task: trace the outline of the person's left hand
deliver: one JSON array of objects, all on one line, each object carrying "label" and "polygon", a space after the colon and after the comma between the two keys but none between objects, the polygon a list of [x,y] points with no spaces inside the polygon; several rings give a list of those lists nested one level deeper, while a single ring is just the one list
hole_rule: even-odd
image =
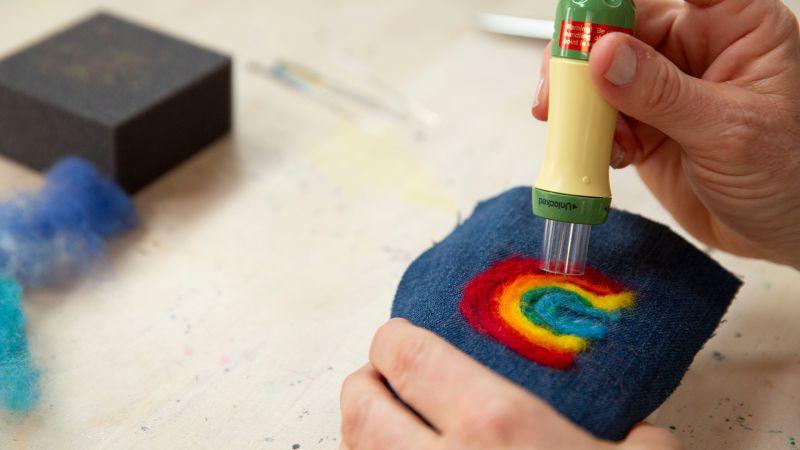
[{"label": "person's left hand", "polygon": [[[623,442],[615,443],[600,441],[568,421],[542,400],[486,368],[431,332],[417,327],[402,319],[393,319],[377,331],[370,350],[370,362],[346,378],[341,393],[342,425],[342,450],[445,449],[534,449],[605,450],[618,449],[678,450],[683,448],[679,441],[668,431],[645,424],[637,426]],[[428,424],[392,395],[384,382],[389,382],[400,398],[427,420]]]}]

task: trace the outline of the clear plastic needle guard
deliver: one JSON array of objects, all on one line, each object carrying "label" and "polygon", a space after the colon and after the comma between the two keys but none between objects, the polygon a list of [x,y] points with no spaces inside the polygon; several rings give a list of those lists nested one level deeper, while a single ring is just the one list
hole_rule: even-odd
[{"label": "clear plastic needle guard", "polygon": [[635,22],[635,6],[633,0],[560,0],[557,11],[550,65],[550,96],[547,144],[543,165],[533,191],[533,212],[546,220],[541,258],[543,270],[564,275],[582,275],[585,270],[591,226],[605,223],[611,203],[611,192],[609,180],[609,167],[611,151],[618,112],[600,96],[590,77],[588,60],[593,45],[604,35],[614,32],[633,34]]},{"label": "clear plastic needle guard", "polygon": [[545,223],[542,254],[542,269],[548,272],[569,275],[582,275],[585,271],[586,260],[591,229],[590,225],[561,222],[547,219]]}]

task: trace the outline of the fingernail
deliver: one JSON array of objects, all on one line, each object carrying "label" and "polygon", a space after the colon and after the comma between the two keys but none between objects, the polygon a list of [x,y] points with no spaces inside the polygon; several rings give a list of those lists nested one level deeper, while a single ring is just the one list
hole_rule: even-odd
[{"label": "fingernail", "polygon": [[534,109],[538,107],[538,106],[541,102],[542,92],[543,88],[544,80],[543,78],[540,78],[536,92],[536,94],[532,108]]},{"label": "fingernail", "polygon": [[632,82],[635,77],[638,63],[636,54],[632,48],[626,43],[620,43],[616,49],[612,63],[606,71],[604,76],[608,81],[617,86],[624,86]]},{"label": "fingernail", "polygon": [[625,152],[621,146],[615,140],[613,143],[611,157],[611,167],[617,169],[621,168],[624,163],[625,159]]}]

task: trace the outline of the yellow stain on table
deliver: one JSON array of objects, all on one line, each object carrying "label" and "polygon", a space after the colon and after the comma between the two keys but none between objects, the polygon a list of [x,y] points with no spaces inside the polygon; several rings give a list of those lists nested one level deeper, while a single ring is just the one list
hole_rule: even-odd
[{"label": "yellow stain on table", "polygon": [[395,134],[384,131],[366,131],[353,124],[349,123],[338,127],[331,134],[324,137],[321,142],[309,146],[314,164],[340,186],[353,191],[378,190],[397,197],[410,203],[449,212],[457,211],[457,203],[442,185],[433,172],[418,155],[413,143]]}]

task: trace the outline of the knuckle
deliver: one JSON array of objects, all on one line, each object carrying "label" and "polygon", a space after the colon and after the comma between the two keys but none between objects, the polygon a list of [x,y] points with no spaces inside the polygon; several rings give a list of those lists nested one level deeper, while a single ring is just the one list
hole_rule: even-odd
[{"label": "knuckle", "polygon": [[411,381],[422,373],[425,365],[430,353],[429,338],[422,336],[414,336],[402,340],[399,344],[393,356],[393,365],[391,372],[393,376],[391,381],[394,388],[399,391],[406,391]]},{"label": "knuckle", "polygon": [[678,105],[682,102],[686,102],[686,93],[678,73],[666,64],[662,62],[656,65],[656,70],[651,83],[647,83],[641,88],[645,90],[645,106],[650,110],[660,114],[670,114],[676,112]]},{"label": "knuckle", "polygon": [[392,330],[395,326],[394,322],[390,320],[382,325],[377,329],[373,338],[372,346],[374,347],[386,341],[388,336],[392,335]]},{"label": "knuckle", "polygon": [[762,123],[763,119],[753,108],[749,108],[734,104],[729,108],[725,108],[721,111],[722,121],[727,124],[720,132],[717,138],[717,145],[733,156],[747,157],[749,155],[757,155],[761,152],[755,152],[751,151],[754,146],[764,139],[764,127]]},{"label": "knuckle", "polygon": [[343,409],[342,413],[341,432],[343,441],[351,446],[355,446],[360,443],[367,434],[364,430],[371,414],[374,404],[374,398],[362,391],[355,391],[350,393],[346,405]]},{"label": "knuckle", "polygon": [[381,349],[390,344],[398,333],[398,327],[404,323],[404,319],[393,318],[379,327],[374,334],[371,346],[371,350]]},{"label": "knuckle", "polygon": [[717,137],[717,146],[729,157],[735,158],[739,156],[747,156],[748,152],[749,144],[753,143],[753,130],[746,124],[733,122],[723,129]]},{"label": "knuckle", "polygon": [[486,442],[503,447],[511,444],[516,433],[518,423],[522,414],[521,408],[514,400],[503,398],[498,398],[485,402],[479,408],[465,415],[460,422],[459,434],[463,439],[473,442]]},{"label": "knuckle", "polygon": [[798,18],[790,8],[781,1],[778,1],[776,5],[773,5],[772,11],[776,12],[778,25],[775,27],[778,31],[782,31],[787,35],[780,37],[788,39],[794,38],[795,40],[800,34],[800,29],[798,26]]},{"label": "knuckle", "polygon": [[353,392],[354,388],[357,378],[357,373],[354,372],[346,376],[342,383],[341,392],[343,397],[348,393]]}]

